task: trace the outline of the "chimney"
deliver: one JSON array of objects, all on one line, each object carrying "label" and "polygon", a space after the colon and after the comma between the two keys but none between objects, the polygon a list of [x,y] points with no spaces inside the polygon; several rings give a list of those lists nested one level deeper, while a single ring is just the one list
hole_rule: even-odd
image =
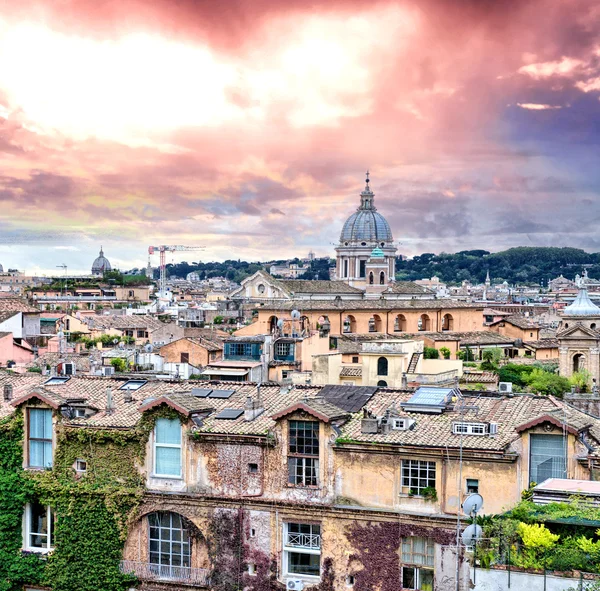
[{"label": "chimney", "polygon": [[132,393],[130,389],[126,389],[124,392],[124,402],[126,403],[130,403],[133,401],[133,397]]},{"label": "chimney", "polygon": [[113,408],[113,402],[112,389],[109,387],[107,387],[106,392],[106,414],[112,414]]},{"label": "chimney", "polygon": [[247,397],[244,407],[244,417],[245,421],[252,421],[265,411],[264,410],[260,397],[260,390],[256,401],[250,396]]},{"label": "chimney", "polygon": [[13,390],[13,386],[10,384],[5,384],[3,394],[4,392],[4,401],[8,401],[12,400]]},{"label": "chimney", "polygon": [[407,374],[405,373],[402,374],[401,384],[401,388],[403,389],[407,389],[408,387],[408,383]]}]

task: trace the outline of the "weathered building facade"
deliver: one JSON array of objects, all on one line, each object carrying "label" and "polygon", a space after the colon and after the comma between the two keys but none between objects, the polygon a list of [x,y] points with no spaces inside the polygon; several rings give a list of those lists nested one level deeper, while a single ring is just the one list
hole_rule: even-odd
[{"label": "weathered building facade", "polygon": [[[530,481],[555,476],[589,479],[600,458],[600,421],[557,400],[528,395],[467,397],[452,388],[427,391],[329,386],[286,388],[235,383],[204,383],[200,389],[188,383],[81,377],[14,376],[0,375],[3,396],[0,407],[0,485],[0,509],[5,519],[0,527],[0,576],[12,576],[10,589],[28,588],[110,590],[137,588],[158,591],[193,588],[266,590],[281,589],[291,581],[321,590],[456,589],[456,517],[463,499],[471,492],[480,492],[486,500],[485,513],[496,513],[517,503]],[[459,558],[460,589],[469,589],[468,576]]]}]

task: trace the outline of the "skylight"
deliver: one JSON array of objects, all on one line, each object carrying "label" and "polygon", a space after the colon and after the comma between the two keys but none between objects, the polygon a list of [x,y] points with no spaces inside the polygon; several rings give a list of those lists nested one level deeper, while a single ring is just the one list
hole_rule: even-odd
[{"label": "skylight", "polygon": [[68,377],[52,377],[44,383],[45,386],[52,385],[61,385],[69,381],[70,377],[71,376],[66,376]]},{"label": "skylight", "polygon": [[452,400],[461,397],[460,390],[451,388],[419,387],[410,399],[406,402],[401,403],[402,408],[406,410],[411,410],[416,412],[441,413]]},{"label": "skylight", "polygon": [[223,409],[219,414],[215,416],[215,419],[233,420],[238,418],[245,412],[240,409]]},{"label": "skylight", "polygon": [[216,389],[211,391],[208,396],[209,398],[226,399],[227,399],[236,391],[232,390],[220,390]]},{"label": "skylight", "polygon": [[119,389],[122,390],[136,391],[146,384],[148,382],[145,380],[129,380],[123,384]]}]

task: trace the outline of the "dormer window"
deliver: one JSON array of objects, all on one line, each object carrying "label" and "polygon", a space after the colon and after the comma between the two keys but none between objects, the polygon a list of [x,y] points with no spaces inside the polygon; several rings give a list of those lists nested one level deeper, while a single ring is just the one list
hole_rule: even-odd
[{"label": "dormer window", "polygon": [[180,421],[176,419],[173,420],[162,418],[157,419],[154,432],[154,475],[159,477],[176,478],[181,478],[182,472],[181,451],[182,453],[182,429]]},{"label": "dormer window", "polygon": [[319,462],[319,423],[316,421],[289,421],[289,428],[288,459],[289,484],[296,486],[318,486]]},{"label": "dormer window", "polygon": [[453,425],[453,433],[460,435],[473,435],[480,436],[488,434],[489,430],[488,424],[484,423],[456,422]]},{"label": "dormer window", "polygon": [[43,469],[52,467],[52,413],[51,409],[29,408],[28,411],[28,467]]}]

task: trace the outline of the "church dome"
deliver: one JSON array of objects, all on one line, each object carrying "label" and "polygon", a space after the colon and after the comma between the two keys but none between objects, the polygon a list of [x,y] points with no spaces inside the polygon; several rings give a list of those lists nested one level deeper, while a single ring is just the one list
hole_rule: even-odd
[{"label": "church dome", "polygon": [[373,249],[371,253],[371,258],[384,258],[385,256],[384,252],[378,247],[377,247]]},{"label": "church dome", "polygon": [[367,175],[365,190],[361,194],[361,202],[357,211],[348,218],[343,227],[340,237],[340,242],[358,243],[365,242],[369,243],[378,242],[392,242],[393,239],[390,227],[387,221],[376,209],[374,205],[374,195],[369,186],[369,179]]},{"label": "church dome", "polygon": [[112,268],[110,263],[107,258],[104,257],[103,251],[101,246],[99,255],[94,261],[92,265],[92,275],[102,275],[104,272],[111,271]]},{"label": "church dome", "polygon": [[593,303],[588,294],[587,289],[582,288],[573,302],[563,310],[563,316],[600,316],[600,307]]}]

